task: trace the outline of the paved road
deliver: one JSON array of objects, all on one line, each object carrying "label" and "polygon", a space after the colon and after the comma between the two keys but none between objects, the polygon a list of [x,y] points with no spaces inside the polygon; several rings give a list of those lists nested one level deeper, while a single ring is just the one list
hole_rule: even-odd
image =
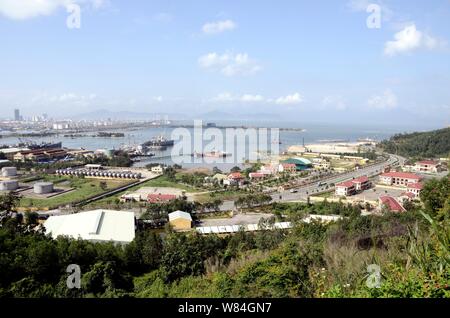
[{"label": "paved road", "polygon": [[[400,156],[394,155],[389,155],[389,159],[386,161],[362,168],[361,169],[330,177],[326,177],[322,182],[329,184],[335,184],[363,176],[373,177],[382,173],[387,166],[396,166],[400,164],[403,164],[406,159]],[[288,190],[280,192],[276,192],[271,195],[274,202],[287,202],[306,201],[309,195],[326,190],[326,185],[318,186],[320,180],[316,180],[313,184],[297,187],[297,193],[292,193]],[[225,201],[220,208],[222,211],[231,210],[234,208],[234,201]]]}]

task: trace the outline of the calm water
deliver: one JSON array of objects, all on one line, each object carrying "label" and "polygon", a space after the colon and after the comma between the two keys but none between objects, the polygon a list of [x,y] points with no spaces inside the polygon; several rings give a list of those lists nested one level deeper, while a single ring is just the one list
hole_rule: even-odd
[{"label": "calm water", "polygon": [[[219,125],[240,125],[255,126],[271,128],[303,128],[307,131],[280,131],[280,139],[282,143],[279,147],[279,151],[283,151],[292,145],[301,145],[304,139],[305,144],[315,143],[327,140],[340,140],[355,141],[360,138],[368,138],[378,140],[382,140],[391,136],[396,133],[403,132],[405,129],[391,129],[362,126],[290,123],[258,122],[223,122],[215,121]],[[29,140],[36,142],[50,142],[61,141],[66,148],[82,148],[90,150],[105,149],[119,149],[125,145],[138,145],[159,135],[164,135],[167,137],[171,137],[174,128],[147,128],[135,130],[118,130],[126,135],[122,138],[100,138],[92,137],[70,138],[60,135],[44,138],[29,138]],[[244,145],[237,144],[235,149],[215,149],[219,151],[226,151],[234,154],[242,154],[243,148],[247,150],[244,157],[249,157],[248,149],[257,145],[250,144],[248,139]],[[170,164],[174,162],[169,158],[152,158],[135,164],[138,166],[143,166],[149,163],[154,162]],[[277,146],[271,142],[276,137],[269,137],[266,141],[259,145],[259,150],[264,151],[270,148],[275,149]],[[212,163],[208,166],[217,166],[222,169],[232,168],[241,158],[233,158],[233,163],[225,164]],[[19,142],[18,138],[4,136],[0,141],[1,144],[15,144]],[[185,163],[181,164],[185,167],[205,166],[205,162],[197,159],[199,162],[189,164]],[[167,150],[162,152],[155,152],[156,157],[168,157],[171,153],[171,147]],[[194,149],[185,149],[184,153],[192,153]],[[194,139],[193,129],[188,129]],[[191,161],[193,159],[190,156],[183,159]],[[202,142],[205,145],[210,142],[206,140]]]}]

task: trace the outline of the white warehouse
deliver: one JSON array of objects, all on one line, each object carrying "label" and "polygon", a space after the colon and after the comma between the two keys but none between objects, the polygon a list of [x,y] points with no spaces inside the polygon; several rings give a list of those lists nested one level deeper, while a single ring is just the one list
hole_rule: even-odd
[{"label": "white warehouse", "polygon": [[44,224],[47,234],[51,234],[54,239],[60,236],[67,236],[75,239],[79,238],[95,242],[106,242],[111,241],[120,244],[126,244],[132,242],[135,236],[135,222],[134,213],[132,212],[105,210],[93,210],[95,211],[82,212],[75,214],[55,216],[51,216]]}]

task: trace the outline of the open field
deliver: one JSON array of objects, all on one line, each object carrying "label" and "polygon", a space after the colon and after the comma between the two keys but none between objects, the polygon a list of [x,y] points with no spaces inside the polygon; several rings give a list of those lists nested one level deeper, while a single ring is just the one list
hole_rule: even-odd
[{"label": "open field", "polygon": [[135,192],[143,188],[171,188],[179,190],[184,191],[188,194],[197,192],[198,190],[188,186],[187,186],[170,180],[164,175],[147,181],[141,184],[135,186],[111,196],[102,199],[95,202],[94,206],[98,206],[102,204],[108,204],[115,201],[116,199],[118,200],[122,195]]},{"label": "open field", "polygon": [[56,184],[63,184],[70,188],[74,188],[74,190],[67,193],[55,196],[47,199],[44,198],[40,199],[23,197],[20,201],[19,206],[22,208],[27,208],[31,209],[35,208],[40,209],[50,209],[76,202],[104,193],[108,191],[130,183],[128,180],[104,180],[107,189],[103,190],[100,185],[103,180],[75,178],[54,176],[45,176],[40,180],[53,182]]}]

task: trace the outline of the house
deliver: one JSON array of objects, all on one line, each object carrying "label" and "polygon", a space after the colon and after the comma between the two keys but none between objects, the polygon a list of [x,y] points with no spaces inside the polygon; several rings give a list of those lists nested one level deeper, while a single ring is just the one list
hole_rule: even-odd
[{"label": "house", "polygon": [[383,207],[386,207],[389,211],[397,213],[405,212],[406,210],[396,199],[390,196],[381,196],[379,199],[379,207],[381,211]]},{"label": "house", "polygon": [[420,195],[421,190],[423,189],[423,185],[420,183],[412,183],[407,185],[407,192],[410,193],[414,194],[415,197],[419,197]]},{"label": "house", "polygon": [[295,173],[297,171],[297,167],[296,164],[292,163],[282,163],[280,164],[279,165],[278,172],[283,173]]},{"label": "house", "polygon": [[416,197],[414,193],[410,192],[403,192],[398,198],[399,202],[402,202],[400,203],[405,204],[405,202],[414,200]]},{"label": "house", "polygon": [[313,158],[313,164],[314,168],[319,169],[330,169],[331,167],[331,163],[323,158]]},{"label": "house", "polygon": [[268,175],[272,175],[276,174],[279,170],[279,166],[274,164],[267,164],[263,166],[262,166],[258,172],[261,173]]},{"label": "house", "polygon": [[147,195],[147,201],[150,203],[164,203],[177,199],[177,196],[172,194],[160,194],[162,193],[156,194],[152,193]]},{"label": "house", "polygon": [[130,194],[125,194],[120,197],[120,202],[140,202],[141,200],[141,195],[138,193],[128,193]]},{"label": "house", "polygon": [[352,180],[352,181],[355,185],[356,191],[362,191],[370,188],[371,184],[371,183],[367,176],[363,176],[358,178]]},{"label": "house", "polygon": [[50,216],[44,224],[47,234],[49,232],[54,240],[59,236],[67,236],[75,239],[79,238],[95,242],[107,242],[111,241],[120,244],[126,244],[132,242],[135,236],[135,220],[134,213],[132,212],[105,210],[96,210],[73,214],[54,216]]},{"label": "house", "polygon": [[169,213],[168,218],[169,216],[169,223],[175,231],[183,231],[190,230],[192,227],[192,218],[190,214],[186,212],[180,211],[174,211],[176,212]]},{"label": "house", "polygon": [[226,180],[224,180],[224,184],[227,185],[239,185],[243,184],[244,178],[240,172],[235,172],[229,174]]},{"label": "house", "polygon": [[356,188],[355,184],[351,181],[347,181],[335,185],[335,192],[336,196],[348,196],[352,195],[356,193]]},{"label": "house", "polygon": [[413,168],[413,171],[425,173],[436,173],[441,171],[441,165],[439,162],[431,160],[422,160],[424,161],[420,161],[416,162]]},{"label": "house", "polygon": [[402,172],[386,172],[388,173],[383,173],[380,177],[379,181],[381,184],[398,186],[402,186],[406,187],[409,184],[415,183],[419,183],[420,182],[422,178],[421,177],[416,175],[417,174]]},{"label": "house", "polygon": [[151,167],[151,172],[158,174],[163,174],[164,170],[164,167],[160,165],[156,165],[158,166]]}]

